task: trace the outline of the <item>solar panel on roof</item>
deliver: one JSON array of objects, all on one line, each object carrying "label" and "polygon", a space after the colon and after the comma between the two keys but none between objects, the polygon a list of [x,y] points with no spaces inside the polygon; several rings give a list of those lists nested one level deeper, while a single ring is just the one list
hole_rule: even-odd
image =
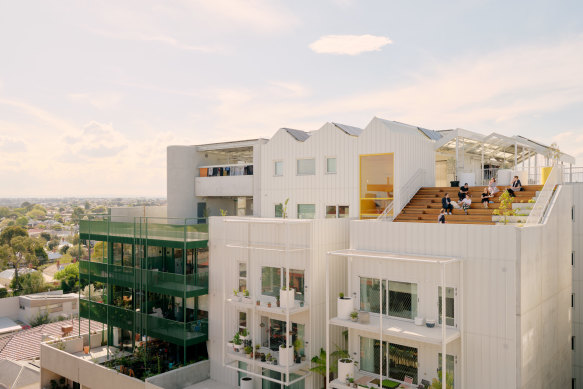
[{"label": "solar panel on roof", "polygon": [[433,140],[437,140],[441,139],[443,135],[436,131],[423,128],[419,127],[417,127],[420,131],[424,133],[427,137]]},{"label": "solar panel on roof", "polygon": [[354,136],[358,136],[362,134],[363,130],[359,128],[356,127],[333,122],[332,124],[334,125],[346,133],[346,134]]},{"label": "solar panel on roof", "polygon": [[310,137],[310,134],[304,131],[294,129],[286,128],[282,128],[285,130],[297,140],[302,142],[306,140]]}]

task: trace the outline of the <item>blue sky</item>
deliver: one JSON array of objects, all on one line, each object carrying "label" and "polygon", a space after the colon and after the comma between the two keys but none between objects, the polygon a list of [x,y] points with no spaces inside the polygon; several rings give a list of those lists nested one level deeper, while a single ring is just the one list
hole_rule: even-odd
[{"label": "blue sky", "polygon": [[382,1],[364,0],[278,1],[274,0],[206,1],[0,1],[0,196],[97,196],[166,195],[166,145],[189,144],[272,136],[280,126],[313,131],[329,120],[364,127],[373,115],[434,129],[464,128],[484,133],[520,134],[547,143],[557,141],[561,150],[576,156],[579,167],[583,161],[583,1]]}]

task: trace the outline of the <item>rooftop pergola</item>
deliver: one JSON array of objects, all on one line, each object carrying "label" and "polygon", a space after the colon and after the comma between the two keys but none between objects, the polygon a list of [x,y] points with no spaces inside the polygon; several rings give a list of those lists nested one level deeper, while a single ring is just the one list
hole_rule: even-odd
[{"label": "rooftop pergola", "polygon": [[[481,160],[482,172],[485,165],[498,164],[516,169],[520,163],[528,162],[530,171],[530,160],[539,155],[545,158],[547,165],[551,159],[562,165],[567,164],[571,166],[575,163],[575,158],[554,148],[521,136],[507,136],[493,132],[489,136],[463,129],[458,129],[439,131],[442,136],[434,145],[436,152],[454,157],[456,161],[456,176],[458,176],[460,166],[463,162],[464,155],[469,154]],[[534,158],[535,167],[537,158]]]}]

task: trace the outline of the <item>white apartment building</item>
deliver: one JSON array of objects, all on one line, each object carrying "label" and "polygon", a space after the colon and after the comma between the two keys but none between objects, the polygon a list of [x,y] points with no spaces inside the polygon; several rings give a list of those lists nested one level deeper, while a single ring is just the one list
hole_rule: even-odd
[{"label": "white apartment building", "polygon": [[[168,147],[168,208],[154,210],[156,218],[183,219],[184,234],[208,220],[208,295],[199,301],[208,313],[208,350],[210,377],[220,385],[267,389],[366,388],[426,388],[435,380],[446,380],[450,388],[556,388],[583,387],[583,345],[583,307],[583,273],[577,270],[582,239],[583,183],[583,169],[573,168],[575,158],[521,136],[484,135],[461,129],[435,131],[374,117],[364,129],[331,122],[312,132],[281,127],[272,138],[201,145]],[[526,190],[516,193],[515,216],[497,216],[501,191],[483,208],[478,196],[493,176],[502,190],[516,174]],[[458,189],[447,187],[468,182],[475,200],[466,216],[460,209],[447,216],[447,225],[436,224],[442,197],[446,191],[455,199]],[[129,220],[153,214],[145,210],[132,210],[125,215]]]},{"label": "white apartment building", "polygon": [[[538,185],[544,177],[539,168],[551,163],[544,146],[521,137],[486,136],[463,130],[437,132],[375,118],[363,130],[330,122],[312,133],[283,128],[261,146],[261,168],[260,213],[254,218],[211,218],[209,229],[210,266],[209,353],[212,379],[232,385],[252,385],[240,380],[247,375],[254,387],[292,386],[296,388],[322,388],[322,376],[308,369],[315,365],[306,363],[324,348],[329,355],[341,349],[357,364],[349,373],[361,387],[417,387],[445,375],[455,388],[491,388],[570,387],[577,384],[573,371],[572,304],[573,206],[577,201],[577,185],[560,185],[574,176],[572,157],[556,152],[553,179],[546,187]],[[514,174],[532,187],[526,189],[533,208],[521,223],[502,225],[463,220],[444,226],[435,222],[402,223],[390,222],[422,187],[435,187],[438,181],[460,179],[481,185],[493,175],[506,185]],[[337,312],[338,295],[342,292],[360,318],[355,322]],[[335,370],[328,386],[348,389],[346,380]],[[293,346],[293,364],[280,364],[286,350],[279,347],[282,343]],[[289,308],[276,305],[287,299],[290,285],[294,288],[296,302]],[[454,175],[441,162],[453,156],[465,162],[454,161]],[[239,347],[232,339],[239,332],[241,343]],[[309,230],[307,242],[300,228]],[[244,352],[245,345],[253,347],[253,353]],[[332,241],[336,249],[322,248]],[[336,370],[333,357],[328,364]],[[436,323],[430,329],[425,322]]]}]

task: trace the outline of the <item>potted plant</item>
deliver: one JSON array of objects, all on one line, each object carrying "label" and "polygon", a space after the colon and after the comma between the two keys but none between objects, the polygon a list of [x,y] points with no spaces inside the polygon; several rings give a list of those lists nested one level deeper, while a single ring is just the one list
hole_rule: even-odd
[{"label": "potted plant", "polygon": [[294,350],[292,346],[288,347],[284,344],[283,344],[279,346],[279,362],[281,366],[292,366],[294,362]]},{"label": "potted plant", "polygon": [[353,311],[350,313],[350,317],[353,322],[357,322],[358,320],[359,315],[358,311]]},{"label": "potted plant", "polygon": [[240,298],[239,291],[237,289],[233,289],[233,300],[236,301],[241,301],[241,296]]},{"label": "potted plant", "polygon": [[248,358],[250,359],[252,358],[253,348],[250,346],[246,346],[244,349],[244,351]]},{"label": "potted plant", "polygon": [[267,306],[268,304],[268,308],[271,308],[271,302],[268,302]]},{"label": "potted plant", "polygon": [[276,306],[279,307],[280,307],[280,299],[281,298],[277,297],[276,302]]},{"label": "potted plant", "polygon": [[240,339],[245,341],[250,339],[250,335],[247,329],[245,328],[240,331]]},{"label": "potted plant", "polygon": [[250,303],[251,302],[250,293],[247,289],[244,289],[243,292],[243,300],[248,303]]},{"label": "potted plant", "polygon": [[284,285],[280,290],[280,306],[283,308],[293,308],[295,304],[295,289],[293,288],[288,289]]},{"label": "potted plant", "polygon": [[239,352],[243,347],[239,332],[237,332],[234,336],[233,340],[234,350],[235,352]]},{"label": "potted plant", "polygon": [[260,306],[260,300],[256,300],[256,305],[259,306]]},{"label": "potted plant", "polygon": [[353,378],[354,376],[354,372],[356,363],[353,359],[349,358],[342,358],[338,360],[338,377],[348,377]]},{"label": "potted plant", "polygon": [[268,364],[272,364],[273,358],[271,354],[272,353],[268,353],[266,356],[266,358],[265,358]]},{"label": "potted plant", "polygon": [[346,376],[346,380],[345,381],[348,386],[352,387],[352,385],[354,382],[354,378],[349,376]]},{"label": "potted plant", "polygon": [[350,319],[350,315],[353,310],[354,310],[352,298],[344,296],[344,293],[339,293],[339,297],[337,300],[337,316],[339,319],[343,319],[347,320]]}]

